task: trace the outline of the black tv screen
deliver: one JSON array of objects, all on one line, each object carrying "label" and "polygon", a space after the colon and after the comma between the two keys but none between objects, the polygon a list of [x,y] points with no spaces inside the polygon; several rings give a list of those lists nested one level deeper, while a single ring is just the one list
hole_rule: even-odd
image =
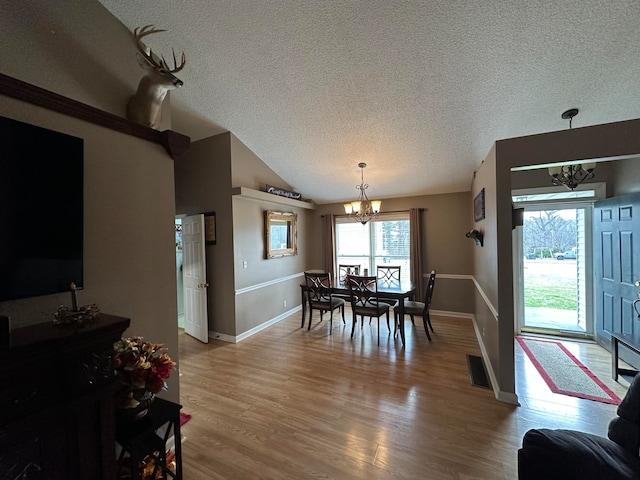
[{"label": "black tv screen", "polygon": [[32,297],[69,291],[72,281],[78,288],[83,285],[83,139],[6,118],[0,118],[0,301]]}]

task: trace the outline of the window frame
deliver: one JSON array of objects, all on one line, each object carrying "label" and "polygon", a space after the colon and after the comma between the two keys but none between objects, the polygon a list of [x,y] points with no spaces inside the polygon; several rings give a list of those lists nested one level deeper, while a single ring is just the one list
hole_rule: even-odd
[{"label": "window frame", "polygon": [[[368,231],[368,253],[363,255],[345,255],[339,256],[339,225],[344,224],[355,224],[354,220],[345,215],[336,216],[334,222],[334,226],[336,234],[335,247],[333,254],[335,261],[336,269],[341,264],[340,258],[346,259],[342,262],[351,264],[360,260],[346,260],[347,259],[361,259],[361,265],[367,264],[362,268],[367,268],[369,275],[376,275],[376,265],[384,263],[376,261],[383,256],[375,254],[375,236],[372,232],[372,228],[373,224],[378,223],[400,221],[406,221],[408,226],[407,239],[407,257],[399,257],[391,255],[384,255],[384,257],[399,258],[403,266],[401,273],[404,278],[409,279],[412,255],[410,243],[410,233],[411,225],[409,211],[400,211],[402,212],[382,213],[375,219],[371,220],[364,226]],[[364,270],[361,269],[360,275],[364,275]]]}]

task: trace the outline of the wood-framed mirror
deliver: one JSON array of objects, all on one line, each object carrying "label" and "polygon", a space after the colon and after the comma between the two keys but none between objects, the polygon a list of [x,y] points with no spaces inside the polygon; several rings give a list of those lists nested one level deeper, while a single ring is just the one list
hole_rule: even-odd
[{"label": "wood-framed mirror", "polygon": [[265,258],[269,259],[274,258],[293,255],[297,255],[297,214],[290,212],[265,211]]}]

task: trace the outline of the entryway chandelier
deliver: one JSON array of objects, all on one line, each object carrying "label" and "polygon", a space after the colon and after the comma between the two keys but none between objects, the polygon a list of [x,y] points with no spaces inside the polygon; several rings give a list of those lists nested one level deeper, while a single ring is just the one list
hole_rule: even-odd
[{"label": "entryway chandelier", "polygon": [[360,192],[357,200],[350,203],[344,204],[345,212],[350,217],[364,225],[372,219],[376,219],[380,211],[381,205],[381,201],[377,200],[370,201],[366,194],[366,190],[369,184],[365,184],[363,175],[364,169],[368,164],[362,162],[357,165],[361,170],[361,184],[355,186]]},{"label": "entryway chandelier", "polygon": [[[570,190],[574,190],[577,186],[586,180],[594,178],[595,174],[594,172],[596,165],[595,163],[588,163],[584,164],[570,165],[555,167],[551,167],[547,170],[552,177],[552,184],[558,186],[564,186]],[[562,113],[562,119],[569,119],[569,128],[572,129],[572,119],[578,114],[579,110],[575,108],[566,111]]]}]

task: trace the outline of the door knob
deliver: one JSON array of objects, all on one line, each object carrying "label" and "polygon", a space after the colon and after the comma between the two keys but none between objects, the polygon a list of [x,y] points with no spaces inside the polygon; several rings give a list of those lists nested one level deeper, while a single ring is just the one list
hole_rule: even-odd
[{"label": "door knob", "polygon": [[198,284],[198,288],[205,288],[209,287],[209,284],[207,283],[200,283],[202,284]]}]

